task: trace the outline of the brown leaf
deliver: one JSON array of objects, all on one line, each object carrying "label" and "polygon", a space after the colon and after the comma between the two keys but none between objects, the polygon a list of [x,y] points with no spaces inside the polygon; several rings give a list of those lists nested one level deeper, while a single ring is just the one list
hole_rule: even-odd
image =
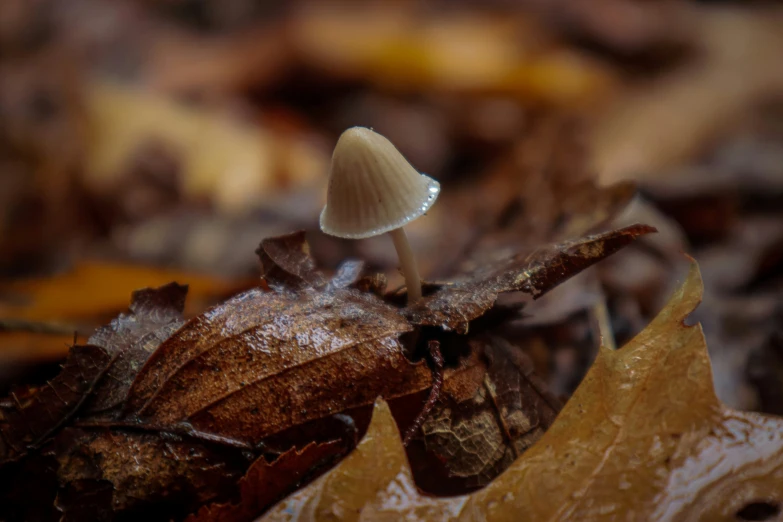
[{"label": "brown leaf", "polygon": [[311,471],[335,456],[339,448],[335,443],[319,444],[312,443],[299,450],[292,448],[281,455],[275,461],[268,463],[262,457],[253,463],[246,474],[239,482],[241,497],[239,504],[215,504],[201,508],[196,514],[188,517],[187,522],[236,522],[251,521],[262,514],[264,510],[300,485]]},{"label": "brown leaf", "polygon": [[100,329],[89,339],[89,343],[103,348],[111,357],[111,366],[94,391],[93,397],[87,407],[88,412],[95,413],[120,407],[125,401],[132,382],[141,367],[162,342],[181,326],[187,287],[171,283],[158,289],[149,289],[137,291],[132,294],[129,314],[121,314],[107,326]]},{"label": "brown leaf", "polygon": [[[247,459],[237,450],[223,447],[203,445],[196,441],[158,434],[108,430],[85,430],[68,428],[56,442],[54,451],[59,464],[58,477],[61,487],[58,493],[57,508],[65,514],[65,520],[85,520],[77,514],[82,504],[91,510],[107,512],[107,520],[112,520],[113,514],[135,509],[156,501],[157,517],[162,520],[167,516],[180,519],[204,503],[225,499],[233,492],[236,483],[248,465]],[[96,514],[86,518],[95,519]]]},{"label": "brown leaf", "polygon": [[23,456],[29,451],[37,447],[58,429],[77,411],[108,367],[111,357],[106,350],[98,346],[88,345],[72,347],[60,374],[39,389],[29,389],[12,392],[9,400],[0,405],[0,465]]},{"label": "brown leaf", "polygon": [[531,119],[522,138],[475,182],[455,187],[441,196],[441,201],[428,212],[428,219],[413,222],[412,239],[416,241],[417,227],[425,227],[417,233],[423,237],[418,248],[425,272],[441,279],[453,275],[466,259],[482,264],[482,254],[492,254],[500,249],[507,249],[515,254],[525,255],[546,244],[564,241],[600,231],[631,201],[636,192],[634,183],[626,182],[609,185],[597,185],[594,172],[588,168],[590,158],[580,130],[585,122],[572,118],[548,116]]},{"label": "brown leaf", "polygon": [[334,469],[272,508],[261,520],[267,521],[328,520],[401,520],[408,516],[407,520],[449,520],[450,516],[458,513],[464,498],[450,499],[431,499],[420,495],[414,484],[400,436],[388,406],[382,399],[376,403],[372,421],[364,438],[353,452]]},{"label": "brown leaf", "polygon": [[[439,402],[423,425],[419,434],[406,448],[417,485],[430,493],[441,494],[464,493],[485,485],[497,476],[539,439],[554,420],[561,406],[560,402],[548,391],[546,385],[533,374],[532,364],[521,350],[501,338],[486,335],[469,340],[471,347],[469,369],[458,375],[451,375]],[[405,421],[395,400],[390,403],[397,423],[403,425]]]},{"label": "brown leaf", "polygon": [[[314,268],[302,232],[265,240],[258,252],[265,270],[264,287],[250,290],[182,324],[183,288],[175,284],[135,294],[130,313],[121,316],[91,339],[108,354],[107,372],[87,406],[65,433],[61,432],[49,452],[59,460],[59,508],[69,517],[82,517],[93,500],[111,512],[128,512],[165,499],[178,499],[177,506],[193,510],[199,503],[228,501],[230,487],[274,437],[370,405],[376,397],[410,397],[430,387],[431,377],[427,365],[408,362],[399,337],[415,328],[400,310],[377,295],[381,282],[363,275],[361,263],[348,262],[331,281]],[[503,444],[476,446],[487,466],[471,464],[464,446],[430,440],[430,446],[446,457],[455,449],[448,466],[465,477],[485,482],[541,433],[536,426],[547,426],[555,412],[541,401],[541,393],[521,415],[515,382],[523,383],[530,394],[533,381],[503,346],[484,349],[491,373],[473,357],[463,358],[446,371],[444,388],[449,397],[459,403],[474,398],[482,385],[500,413],[493,434],[509,432]],[[582,255],[590,262],[631,240],[642,226],[584,243],[595,250],[585,253],[578,242],[552,249],[557,255],[535,257],[534,272],[524,273],[530,289],[544,291],[570,271],[541,263],[570,261],[573,272],[582,268]],[[494,273],[473,285],[486,294],[515,288],[499,262]],[[509,383],[485,382],[484,375],[502,374],[492,359],[508,361]],[[318,441],[334,434],[308,428]],[[282,439],[273,441],[290,446],[299,439]],[[489,302],[475,313],[477,318],[493,304]],[[608,248],[595,252],[602,242],[606,237]]]},{"label": "brown leaf", "polygon": [[323,276],[317,269],[314,260],[309,255],[309,248],[305,240],[305,234],[303,230],[288,235],[272,238],[264,239],[256,252],[260,259],[264,278],[269,282],[277,285],[282,288],[296,289],[309,286],[313,287],[323,285]]},{"label": "brown leaf", "polygon": [[[312,269],[312,261],[306,254],[303,233],[264,241],[261,255],[272,291],[256,289],[240,295],[188,322],[158,349],[138,375],[129,398],[127,412],[142,422],[228,439],[241,445],[256,444],[263,438],[302,423],[341,412],[349,408],[370,404],[378,394],[391,397],[425,388],[429,382],[429,371],[422,365],[412,365],[403,354],[398,337],[413,328],[397,310],[372,294],[349,288],[309,286],[326,280]],[[294,277],[297,291],[285,286]]]},{"label": "brown leaf", "polygon": [[731,520],[746,504],[760,499],[781,506],[780,474],[783,467],[783,420],[733,411],[720,404],[715,396],[709,360],[701,328],[682,323],[702,299],[702,283],[695,263],[687,280],[656,319],[624,348],[613,353],[603,348],[587,376],[545,436],[503,476],[468,501],[466,512],[479,508],[491,520],[612,520],[620,514],[629,519],[664,520]]},{"label": "brown leaf", "polygon": [[695,262],[688,278],[657,318],[625,347],[617,351],[602,350],[587,376],[543,438],[486,488],[470,496],[435,500],[420,496],[410,481],[410,472],[383,402],[376,405],[376,418],[356,451],[329,473],[272,509],[263,520],[329,520],[336,511],[343,519],[468,520],[639,520],[735,520],[758,510],[778,514],[783,504],[783,419],[735,411],[720,404],[714,392],[710,364],[700,326],[685,326],[684,321],[701,300],[703,285]]},{"label": "brown leaf", "polygon": [[493,306],[499,294],[505,292],[520,291],[538,297],[574,275],[627,245],[638,237],[656,231],[651,227],[644,225],[634,225],[621,229],[538,249],[527,256],[517,255],[513,249],[493,251],[491,257],[486,256],[469,272],[424,298],[404,312],[413,324],[421,325],[438,326],[461,333],[467,333],[469,322],[479,317]]}]

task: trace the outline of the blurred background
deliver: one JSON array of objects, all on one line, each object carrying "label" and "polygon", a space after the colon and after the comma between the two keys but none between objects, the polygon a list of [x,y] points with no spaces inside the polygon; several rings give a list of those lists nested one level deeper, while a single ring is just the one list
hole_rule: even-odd
[{"label": "blurred background", "polygon": [[2,0],[0,7],[0,391],[7,392],[14,383],[51,376],[72,342],[85,342],[94,328],[126,308],[131,290],[176,280],[190,285],[188,316],[256,283],[260,269],[254,251],[263,237],[305,228],[315,257],[326,270],[353,256],[388,274],[391,289],[402,283],[388,238],[351,242],[326,237],[317,230],[332,148],[346,126],[367,125],[391,139],[416,168],[440,180],[443,193],[429,215],[409,227],[426,279],[443,280],[465,268],[467,255],[478,244],[512,244],[519,250],[637,221],[657,226],[659,233],[625,250],[525,308],[526,317],[506,325],[504,333],[526,352],[555,393],[567,398],[597,351],[597,324],[609,324],[619,346],[650,321],[682,278],[686,252],[698,259],[706,284],[705,302],[695,314],[707,333],[719,396],[735,407],[783,414],[783,6],[778,2],[700,2],[681,0],[545,0],[350,2],[233,0]]}]

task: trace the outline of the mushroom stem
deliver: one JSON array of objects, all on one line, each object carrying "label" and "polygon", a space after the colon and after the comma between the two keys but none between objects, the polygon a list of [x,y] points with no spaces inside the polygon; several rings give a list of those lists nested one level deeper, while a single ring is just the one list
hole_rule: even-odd
[{"label": "mushroom stem", "polygon": [[422,298],[421,283],[414,254],[412,250],[403,227],[388,231],[391,236],[400,262],[401,270],[405,279],[408,304],[412,304]]}]

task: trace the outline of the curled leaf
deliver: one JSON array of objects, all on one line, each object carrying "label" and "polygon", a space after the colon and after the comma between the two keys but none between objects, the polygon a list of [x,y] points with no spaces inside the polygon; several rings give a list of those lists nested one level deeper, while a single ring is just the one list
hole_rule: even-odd
[{"label": "curled leaf", "polygon": [[491,259],[482,259],[482,264],[449,284],[443,286],[433,294],[422,299],[405,312],[412,324],[438,326],[461,333],[467,333],[469,323],[482,315],[493,306],[500,293],[519,291],[538,297],[576,274],[617,251],[640,236],[656,231],[653,227],[642,225],[633,225],[622,229],[538,249],[529,255],[521,256],[513,251],[495,251]]},{"label": "curled leaf", "polygon": [[702,282],[695,262],[687,279],[655,320],[625,347],[614,352],[603,348],[586,377],[545,435],[499,477],[482,490],[468,496],[439,499],[426,498],[416,491],[399,439],[383,403],[378,403],[370,430],[354,452],[329,473],[274,507],[263,520],[332,520],[336,514],[340,519],[504,521],[575,520],[599,521],[616,519],[675,521],[706,520],[729,521],[759,511],[778,514],[783,503],[783,491],[780,487],[783,470],[783,419],[734,411],[720,404],[714,392],[710,365],[701,326],[685,326],[684,321],[702,299]]}]

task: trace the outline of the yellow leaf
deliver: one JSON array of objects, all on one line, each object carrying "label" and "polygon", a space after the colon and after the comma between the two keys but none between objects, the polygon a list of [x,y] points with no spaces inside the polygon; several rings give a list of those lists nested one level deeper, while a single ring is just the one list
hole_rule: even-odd
[{"label": "yellow leaf", "polygon": [[273,507],[262,520],[277,521],[356,521],[360,520],[391,521],[401,520],[403,512],[412,520],[448,520],[448,514],[455,516],[464,499],[435,499],[422,496],[416,490],[400,436],[388,406],[382,399],[375,404],[372,422],[365,436],[355,450],[334,469],[311,484]]},{"label": "yellow leaf", "polygon": [[0,318],[21,319],[29,321],[76,321],[107,317],[126,309],[129,297],[133,291],[141,288],[162,286],[173,281],[189,285],[186,314],[202,311],[208,302],[249,285],[247,281],[233,281],[207,275],[148,266],[112,263],[86,260],[79,263],[66,272],[49,277],[25,280],[0,281]]},{"label": "yellow leaf", "polygon": [[617,351],[602,349],[588,374],[543,438],[486,488],[464,498],[434,499],[420,495],[413,486],[402,446],[383,403],[378,403],[370,430],[355,452],[328,474],[275,507],[266,518],[270,520],[357,520],[566,521],[652,520],[669,521],[731,521],[751,503],[773,510],[783,506],[783,419],[734,411],[720,404],[713,389],[710,363],[700,325],[686,326],[683,322],[701,300],[703,288],[698,267],[694,262],[687,280],[655,320],[625,347]]}]

